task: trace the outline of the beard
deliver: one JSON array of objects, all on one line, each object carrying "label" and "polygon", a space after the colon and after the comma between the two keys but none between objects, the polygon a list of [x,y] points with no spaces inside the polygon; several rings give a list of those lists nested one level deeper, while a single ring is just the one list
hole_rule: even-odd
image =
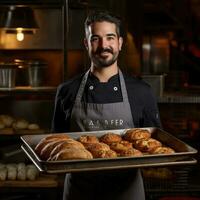
[{"label": "beard", "polygon": [[[116,62],[118,57],[118,52],[115,52],[111,49],[107,48],[105,49],[97,49],[97,51],[96,52],[92,52],[90,56],[90,57],[92,61],[96,67],[100,67],[103,68],[108,67]],[[112,56],[111,58],[107,58],[110,56],[106,55],[100,55],[103,53],[105,53],[103,52],[111,54]]]}]

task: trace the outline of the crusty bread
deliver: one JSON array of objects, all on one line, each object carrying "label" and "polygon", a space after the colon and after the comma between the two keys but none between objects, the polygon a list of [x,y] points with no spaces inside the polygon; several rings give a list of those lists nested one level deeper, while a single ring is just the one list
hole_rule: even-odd
[{"label": "crusty bread", "polygon": [[70,137],[65,134],[53,134],[51,135],[50,135],[40,140],[39,142],[34,149],[37,155],[40,156],[42,149],[50,142],[59,141],[57,140],[62,141],[69,139],[69,138]]},{"label": "crusty bread", "polygon": [[130,142],[133,142],[137,140],[146,139],[150,138],[151,137],[151,133],[147,130],[143,129],[139,129],[140,128],[136,129],[131,129],[126,132],[123,137],[125,141],[126,140]]},{"label": "crusty bread", "polygon": [[121,153],[119,152],[124,151],[128,149],[134,147],[131,145],[133,144],[127,141],[123,140],[122,141],[113,143],[110,144],[110,148],[118,153]]},{"label": "crusty bread", "polygon": [[27,128],[30,130],[36,130],[40,129],[39,125],[34,123],[30,123],[32,124],[29,124]]},{"label": "crusty bread", "polygon": [[93,157],[91,153],[85,149],[72,148],[68,148],[66,149],[65,149],[56,154],[52,159],[52,161],[64,160],[68,160],[83,159],[92,159]]},{"label": "crusty bread", "polygon": [[17,119],[17,120],[13,122],[12,127],[17,130],[22,129],[27,129],[28,128],[29,122],[27,120],[23,119]]},{"label": "crusty bread", "polygon": [[170,154],[175,153],[175,150],[169,147],[167,147],[161,146],[163,147],[158,147],[154,149],[151,153],[154,154]]},{"label": "crusty bread", "polygon": [[158,140],[151,138],[148,139],[138,140],[133,143],[134,147],[139,150],[143,152],[151,153],[155,148],[160,147],[162,146],[161,142],[158,141]]},{"label": "crusty bread", "polygon": [[94,158],[110,158],[117,157],[117,156],[116,152],[115,152],[109,149],[111,148],[106,144],[101,142],[97,143],[92,143],[85,145],[86,149],[91,152]]},{"label": "crusty bread", "polygon": [[11,127],[14,120],[14,118],[9,115],[0,115],[0,119],[4,124],[6,127]]},{"label": "crusty bread", "polygon": [[127,157],[142,156],[143,155],[142,152],[134,148],[129,148],[127,149],[126,149],[122,151],[120,151],[119,156],[123,157]]},{"label": "crusty bread", "polygon": [[3,121],[3,120],[0,119],[0,129],[4,129],[6,126]]},{"label": "crusty bread", "polygon": [[48,160],[53,149],[60,144],[63,143],[63,140],[56,140],[54,141],[52,140],[48,142],[42,149],[40,153],[40,155],[39,155],[42,160]]},{"label": "crusty bread", "polygon": [[110,149],[111,150],[103,150],[95,151],[91,152],[94,158],[116,158],[117,157],[117,153],[114,151]]},{"label": "crusty bread", "polygon": [[77,140],[82,143],[84,144],[87,143],[85,144],[90,143],[95,143],[99,142],[99,141],[97,137],[93,135],[83,135],[81,136],[77,139]]},{"label": "crusty bread", "polygon": [[108,145],[114,142],[120,142],[122,139],[120,135],[113,133],[108,133],[104,134],[103,136],[101,136],[99,140],[101,140],[99,141],[107,144],[108,144]]},{"label": "crusty bread", "polygon": [[105,151],[110,150],[110,148],[107,144],[99,142],[100,143],[87,143],[89,144],[85,145],[85,148],[91,152],[96,151],[101,151],[101,150]]},{"label": "crusty bread", "polygon": [[59,144],[54,148],[53,148],[50,154],[50,158],[49,158],[50,160],[59,152],[67,148],[76,148],[83,149],[85,148],[82,143],[79,142],[75,140],[71,139],[66,139],[68,140],[61,141],[63,142]]}]

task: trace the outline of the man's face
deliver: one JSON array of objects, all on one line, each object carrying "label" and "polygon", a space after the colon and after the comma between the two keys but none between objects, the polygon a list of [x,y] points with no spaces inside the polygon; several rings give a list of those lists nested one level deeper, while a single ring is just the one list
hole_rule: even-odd
[{"label": "man's face", "polygon": [[85,41],[86,48],[87,48],[89,56],[94,66],[99,67],[107,67],[117,62],[118,54],[119,56],[119,51],[121,50],[122,42],[123,41],[121,37],[118,37],[116,30],[116,26],[114,23],[104,22],[95,22],[89,26],[87,34],[87,37]]}]

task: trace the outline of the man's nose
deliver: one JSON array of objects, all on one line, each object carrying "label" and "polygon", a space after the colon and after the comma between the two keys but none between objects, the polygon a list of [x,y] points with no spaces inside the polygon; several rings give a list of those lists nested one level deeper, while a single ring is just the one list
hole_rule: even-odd
[{"label": "man's nose", "polygon": [[107,42],[106,38],[101,38],[100,43],[101,48],[106,48],[108,46],[108,42]]}]

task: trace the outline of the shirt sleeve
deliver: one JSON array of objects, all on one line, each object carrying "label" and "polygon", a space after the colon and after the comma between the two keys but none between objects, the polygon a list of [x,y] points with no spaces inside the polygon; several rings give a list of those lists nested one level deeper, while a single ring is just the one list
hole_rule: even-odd
[{"label": "shirt sleeve", "polygon": [[57,132],[55,133],[64,132],[68,131],[69,127],[70,116],[65,113],[68,112],[64,110],[63,103],[63,99],[61,93],[61,87],[58,87],[55,99],[54,111],[53,115],[52,124],[52,132]]},{"label": "shirt sleeve", "polygon": [[162,127],[160,119],[160,116],[158,107],[156,98],[152,91],[152,89],[151,88],[147,94],[146,98],[146,100],[143,112],[143,126],[146,127]]}]

